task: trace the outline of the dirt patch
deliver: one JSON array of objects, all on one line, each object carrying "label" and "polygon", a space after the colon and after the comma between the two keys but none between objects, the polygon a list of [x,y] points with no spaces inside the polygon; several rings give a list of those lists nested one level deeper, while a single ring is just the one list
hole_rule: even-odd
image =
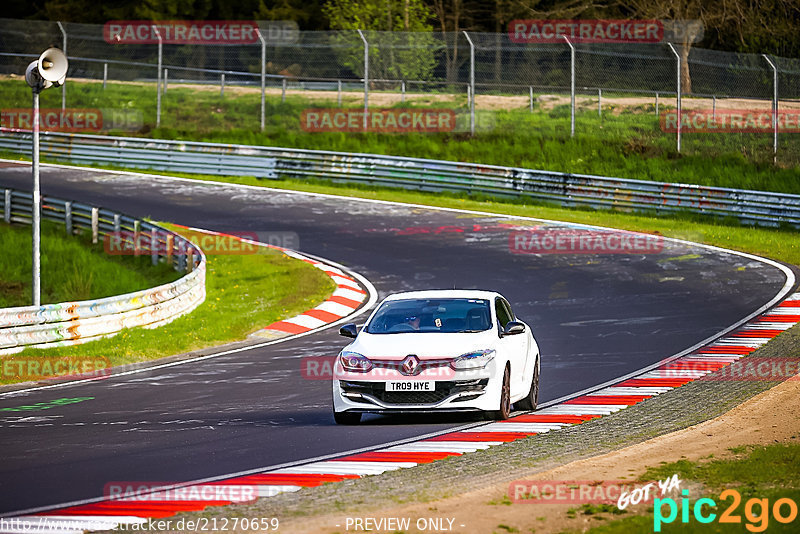
[{"label": "dirt patch", "polygon": [[[686,110],[710,110],[716,106],[716,110],[745,110],[770,112],[772,103],[770,99],[715,98],[684,95],[681,106]],[[615,96],[611,93],[603,93],[602,98],[602,112],[616,114],[637,109],[652,111],[657,102],[655,92],[650,96]],[[485,95],[478,92],[475,99],[476,110],[495,111],[529,108],[529,95]],[[462,94],[452,94],[405,92],[405,102],[417,104],[449,103],[462,101],[466,104],[466,91]],[[338,91],[297,89],[289,87],[286,92],[287,96],[307,98],[311,106],[316,100],[337,101]],[[551,110],[556,107],[570,104],[570,94],[535,94],[534,110]],[[401,104],[404,99],[399,92],[388,92],[372,90],[369,96],[370,106],[385,107]],[[173,83],[168,84],[169,89],[183,88],[207,92],[220,92],[220,84]],[[580,94],[576,95],[576,108],[580,110],[597,110],[598,94]],[[241,86],[228,83],[225,87],[225,93],[231,95],[260,94],[260,86]],[[342,94],[342,105],[349,106],[363,103],[363,91],[344,90]],[[800,100],[780,100],[781,111],[800,110]],[[660,107],[675,106],[675,95],[660,94],[658,100]],[[110,83],[129,85],[155,85],[134,81],[123,81],[109,80]],[[266,88],[266,94],[273,97],[282,95],[282,88]],[[103,83],[99,80],[75,78],[72,82]],[[20,78],[13,75],[0,75],[0,80]]]},{"label": "dirt patch", "polygon": [[[716,459],[731,455],[729,448],[745,445],[764,445],[798,439],[800,421],[796,416],[800,407],[800,380],[792,379],[756,396],[721,416],[703,423],[606,454],[572,462],[551,470],[535,473],[520,472],[518,477],[533,480],[632,480],[644,473],[646,468],[683,459],[695,462],[712,454]],[[505,525],[519,532],[554,533],[570,530],[582,530],[600,523],[581,513],[570,519],[567,513],[575,504],[506,504],[509,484],[501,483],[449,498],[389,508],[364,515],[377,518],[411,518],[409,532],[419,532],[414,527],[418,518],[454,518],[453,532],[489,532],[507,530],[498,525]],[[282,530],[295,533],[345,532],[345,518],[351,515],[329,515],[281,521]]]}]

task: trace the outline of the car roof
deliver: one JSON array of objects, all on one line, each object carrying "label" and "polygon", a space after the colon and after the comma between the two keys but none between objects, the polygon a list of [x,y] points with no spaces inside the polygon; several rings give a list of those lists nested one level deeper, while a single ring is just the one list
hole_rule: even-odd
[{"label": "car roof", "polygon": [[393,294],[384,299],[388,301],[395,300],[426,298],[459,298],[482,299],[492,300],[496,297],[503,297],[498,292],[484,290],[444,289],[437,290],[428,290],[404,292]]}]

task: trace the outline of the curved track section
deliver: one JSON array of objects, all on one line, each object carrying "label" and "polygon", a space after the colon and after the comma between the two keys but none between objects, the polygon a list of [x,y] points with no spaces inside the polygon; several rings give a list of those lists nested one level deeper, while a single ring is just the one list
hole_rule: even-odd
[{"label": "curved track section", "polygon": [[[45,194],[79,199],[142,216],[223,231],[290,231],[299,234],[301,252],[328,258],[368,277],[382,296],[394,291],[439,287],[478,287],[500,291],[510,299],[517,313],[533,326],[543,352],[541,401],[552,400],[587,389],[655,364],[737,324],[789,289],[787,270],[758,259],[685,242],[665,241],[662,252],[651,254],[513,254],[509,245],[510,231],[531,225],[551,229],[555,223],[335,197],[47,165],[42,173]],[[100,497],[108,481],[187,481],[271,468],[454,429],[471,421],[440,417],[372,417],[359,427],[336,427],[331,417],[329,381],[304,379],[300,370],[303,357],[332,356],[344,343],[331,328],[317,333],[198,362],[90,383],[0,396],[0,409],[63,398],[91,397],[85,401],[40,412],[1,412],[0,430],[5,460],[0,468],[0,513],[5,514]],[[0,168],[0,185],[24,189],[30,176],[27,165]]]}]

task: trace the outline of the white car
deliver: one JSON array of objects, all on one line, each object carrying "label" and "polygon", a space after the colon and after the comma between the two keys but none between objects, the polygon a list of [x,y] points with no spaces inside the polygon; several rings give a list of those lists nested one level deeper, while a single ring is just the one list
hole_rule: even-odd
[{"label": "white car", "polygon": [[535,410],[538,400],[540,359],[539,348],[528,326],[516,318],[507,300],[497,292],[472,290],[429,290],[394,294],[386,298],[371,315],[360,333],[352,322],[341,327],[340,334],[354,339],[336,358],[333,379],[333,405],[335,421],[340,424],[357,424],[363,413],[401,413],[435,411],[479,411],[494,419],[507,419],[514,403],[519,410]]}]

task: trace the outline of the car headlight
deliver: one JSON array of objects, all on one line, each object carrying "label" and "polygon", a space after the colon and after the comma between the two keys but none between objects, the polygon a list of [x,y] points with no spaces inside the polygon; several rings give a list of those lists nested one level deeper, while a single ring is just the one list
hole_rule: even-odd
[{"label": "car headlight", "polygon": [[495,357],[495,349],[485,349],[464,354],[454,359],[451,363],[451,367],[456,370],[473,369],[482,369]]},{"label": "car headlight", "polygon": [[346,371],[353,372],[367,372],[371,370],[373,366],[371,361],[367,358],[359,353],[348,351],[342,351],[339,356],[339,360],[342,366]]}]

